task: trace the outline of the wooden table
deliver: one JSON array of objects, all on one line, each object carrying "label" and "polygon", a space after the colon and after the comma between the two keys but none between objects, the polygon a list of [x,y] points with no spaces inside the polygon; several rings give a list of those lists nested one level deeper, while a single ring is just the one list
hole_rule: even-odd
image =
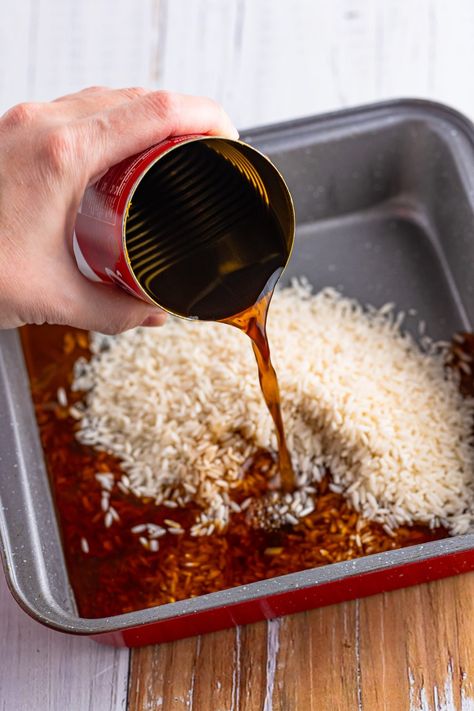
[{"label": "wooden table", "polygon": [[105,647],[85,639],[70,637],[49,631],[29,619],[14,603],[2,578],[0,582],[0,711],[400,711],[472,711],[474,707],[474,572],[457,577],[261,623],[162,645],[128,651]]}]

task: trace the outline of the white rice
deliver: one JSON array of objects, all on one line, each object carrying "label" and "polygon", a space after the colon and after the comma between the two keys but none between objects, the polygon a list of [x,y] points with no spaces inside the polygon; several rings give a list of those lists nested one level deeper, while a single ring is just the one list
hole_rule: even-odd
[{"label": "white rice", "polygon": [[[434,526],[444,524],[453,534],[469,531],[473,496],[474,452],[472,434],[474,403],[461,397],[455,375],[444,368],[445,346],[422,351],[410,335],[401,332],[402,315],[394,313],[393,305],[367,309],[329,288],[313,296],[304,280],[275,294],[269,313],[269,335],[273,360],[278,372],[288,443],[301,488],[290,501],[288,509],[292,518],[309,512],[307,487],[321,479],[325,466],[331,470],[333,490],[342,492],[354,508],[368,518],[382,523],[388,530],[417,521]],[[258,447],[276,450],[275,432],[259,389],[256,366],[249,340],[234,328],[222,324],[185,321],[171,318],[163,329],[137,329],[112,338],[93,333],[91,362],[79,359],[73,389],[85,392],[84,407],[75,407],[80,441],[112,453],[120,459],[124,473],[122,483],[136,495],[154,497],[157,503],[197,501],[205,510],[191,531],[198,535],[225,526],[232,510],[229,497],[247,459]]]},{"label": "white rice", "polygon": [[66,391],[63,386],[57,389],[57,401],[60,406],[64,408],[68,407],[68,401]]}]

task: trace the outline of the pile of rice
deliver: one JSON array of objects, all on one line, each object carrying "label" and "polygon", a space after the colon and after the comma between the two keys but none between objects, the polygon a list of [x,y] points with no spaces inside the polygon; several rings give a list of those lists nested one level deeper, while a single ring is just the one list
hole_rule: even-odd
[{"label": "pile of rice", "polygon": [[[416,522],[446,526],[452,534],[469,531],[473,498],[474,450],[472,437],[474,402],[460,397],[456,375],[444,369],[445,353],[443,346],[421,349],[411,336],[401,332],[401,319],[390,305],[369,309],[329,288],[314,295],[304,280],[276,293],[270,308],[268,329],[273,361],[278,373],[288,442],[300,490],[283,502],[291,520],[310,512],[312,486],[330,469],[333,489],[343,493],[355,510],[393,531],[398,525]],[[172,506],[194,500],[204,508],[192,531],[193,535],[206,534],[227,524],[231,511],[240,508],[231,500],[232,488],[242,475],[242,466],[257,448],[276,450],[275,432],[259,388],[256,365],[249,341],[240,331],[223,324],[185,321],[171,318],[163,329],[137,329],[113,338],[92,334],[92,359],[76,363],[74,389],[85,392],[83,409],[73,412],[79,419],[77,436],[80,441],[111,453],[121,460],[127,485],[136,496],[147,496]]]}]

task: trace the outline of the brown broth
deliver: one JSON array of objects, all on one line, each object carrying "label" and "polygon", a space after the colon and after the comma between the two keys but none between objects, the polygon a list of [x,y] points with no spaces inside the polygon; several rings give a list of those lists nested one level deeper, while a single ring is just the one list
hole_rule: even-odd
[{"label": "brown broth", "polygon": [[268,311],[273,293],[272,288],[260,298],[255,305],[238,315],[225,320],[224,323],[235,326],[248,335],[251,340],[258,367],[259,381],[264,399],[275,425],[278,445],[279,483],[282,490],[289,493],[295,489],[295,477],[289,452],[287,447],[282,413],[278,380],[275,370],[272,364],[269,344],[266,327]]},{"label": "brown broth", "polygon": [[[199,537],[165,534],[156,553],[146,550],[131,529],[138,524],[147,523],[163,524],[165,518],[175,520],[188,529],[200,510],[195,504],[176,510],[157,505],[150,499],[141,499],[121,491],[115,486],[111,495],[111,503],[121,518],[108,529],[104,524],[104,513],[101,509],[101,488],[95,477],[96,472],[112,472],[118,482],[122,475],[119,459],[79,443],[75,437],[76,422],[57,401],[57,388],[65,387],[70,405],[81,399],[81,394],[71,392],[73,362],[80,356],[90,357],[87,333],[70,328],[49,326],[27,326],[22,329],[22,340],[29,373],[36,414],[62,535],[67,567],[80,614],[85,617],[103,617],[171,602],[318,566],[442,538],[448,535],[444,529],[431,530],[425,526],[401,527],[391,537],[378,524],[361,519],[348,505],[342,495],[329,491],[327,477],[322,481],[315,497],[315,511],[304,518],[295,527],[285,526],[277,531],[257,529],[249,522],[244,512],[232,514],[228,528],[223,532]],[[257,452],[251,466],[234,491],[233,496],[238,503],[249,496],[260,497],[267,492],[270,484],[266,470],[272,458],[268,452]],[[81,539],[88,541],[89,553],[82,550]]]}]

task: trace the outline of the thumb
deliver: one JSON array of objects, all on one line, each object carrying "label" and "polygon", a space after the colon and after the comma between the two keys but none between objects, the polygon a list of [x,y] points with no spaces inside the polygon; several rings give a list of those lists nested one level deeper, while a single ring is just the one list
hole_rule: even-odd
[{"label": "thumb", "polygon": [[68,296],[62,316],[63,321],[72,326],[88,330],[92,330],[111,335],[119,333],[138,326],[160,326],[165,322],[167,314],[162,310],[133,297],[115,285],[99,284],[89,281],[79,273],[68,283]]}]

